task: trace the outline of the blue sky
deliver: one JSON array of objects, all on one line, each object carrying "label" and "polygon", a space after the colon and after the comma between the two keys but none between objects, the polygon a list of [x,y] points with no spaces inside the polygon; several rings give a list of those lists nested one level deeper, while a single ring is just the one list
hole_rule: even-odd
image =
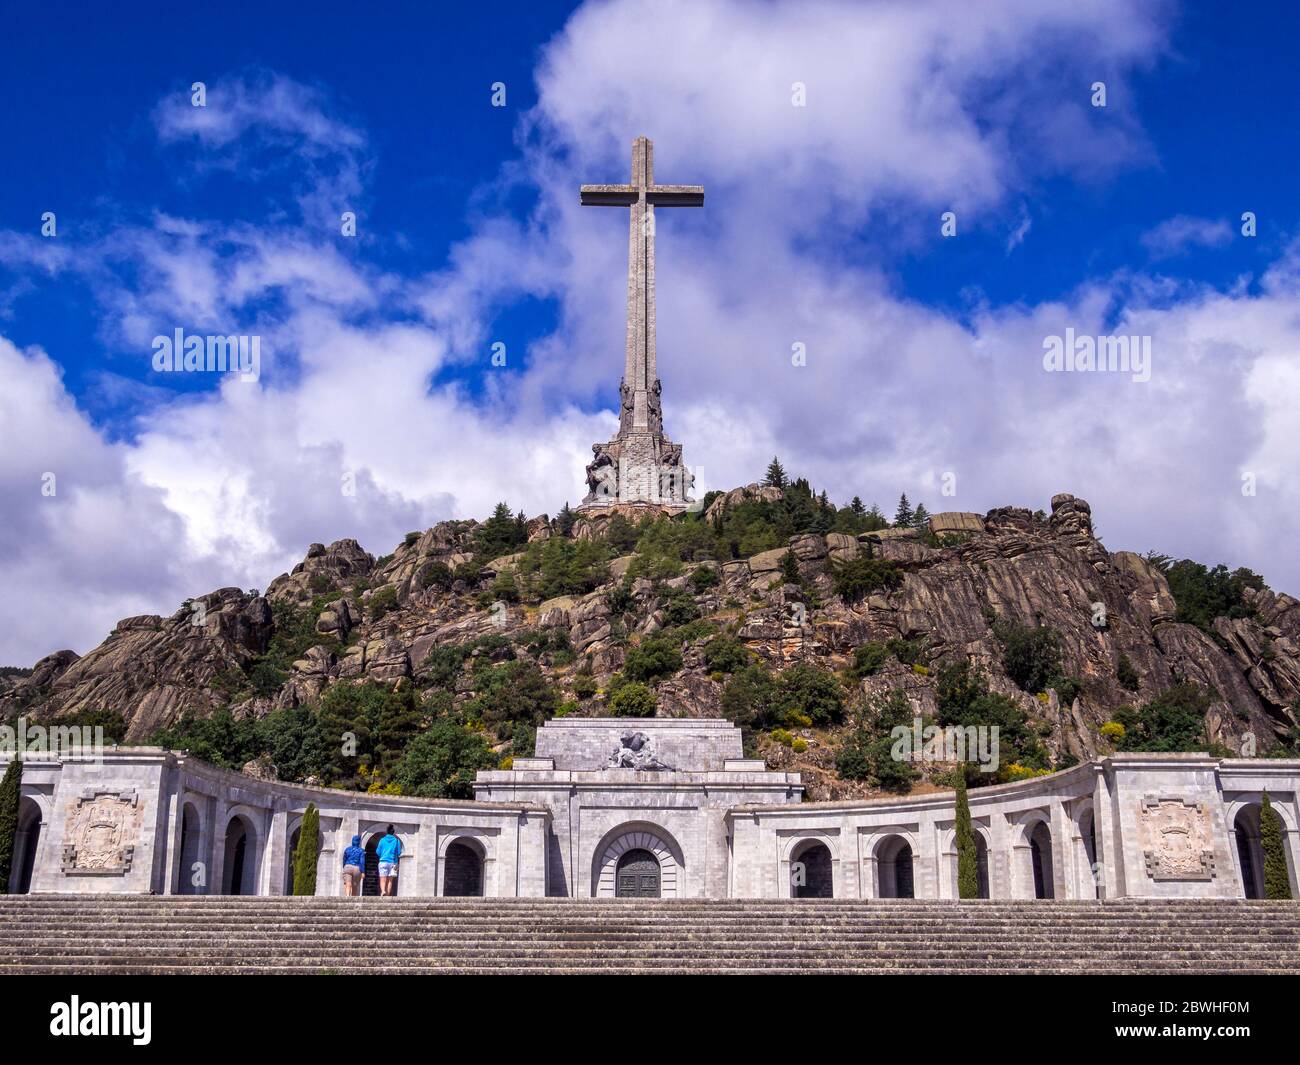
[{"label": "blue sky", "polygon": [[[653,136],[659,180],[705,184],[705,210],[671,212],[659,225],[659,330],[667,428],[707,489],[755,480],[773,451],[841,502],[856,493],[890,508],[901,490],[935,510],[1044,505],[1057,490],[1088,497],[1107,545],[1253,566],[1281,590],[1300,591],[1300,566],[1276,533],[1295,517],[1297,235],[1300,108],[1293,69],[1298,16],[1287,6],[1124,2],[937,4],[610,1],[583,5],[386,5],[382,19],[358,5],[227,5],[220,11],[142,4],[112,11],[5,4],[0,42],[0,361],[12,386],[0,403],[0,497],[11,520],[0,537],[0,576],[35,606],[28,630],[0,638],[0,660],[25,664],[58,646],[87,651],[120,616],[174,610],[185,596],[223,585],[264,586],[314,542],[354,535],[378,555],[410,528],[484,512],[500,497],[535,514],[578,499],[590,443],[609,437],[622,355],[624,222],[617,211],[578,211],[577,183],[624,179],[632,137]],[[260,380],[244,386],[212,374],[157,374],[149,338],[175,329],[261,335],[266,356]],[[1043,373],[1043,337],[1064,331],[1151,335],[1153,379]],[[357,238],[339,235],[340,211],[358,213]],[[957,237],[940,237],[943,211],[957,212]],[[1256,212],[1258,236],[1241,236],[1241,212]],[[43,212],[56,212],[58,236],[39,235]],[[1090,106],[1095,80],[1107,83],[1107,107]],[[192,82],[206,83],[207,107],[191,107]],[[510,352],[505,370],[487,362],[496,342]],[[494,82],[506,84],[507,107],[490,106]],[[793,343],[807,346],[807,366],[790,365]]]}]

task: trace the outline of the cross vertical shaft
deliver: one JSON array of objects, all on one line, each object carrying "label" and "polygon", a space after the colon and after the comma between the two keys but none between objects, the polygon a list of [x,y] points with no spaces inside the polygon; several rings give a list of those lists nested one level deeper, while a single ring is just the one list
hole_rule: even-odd
[{"label": "cross vertical shaft", "polygon": [[[595,445],[596,460],[588,469],[588,482],[592,490],[583,504],[596,505],[613,501],[659,502],[661,485],[665,485],[669,503],[686,503],[691,476],[681,465],[680,448],[663,437],[660,386],[657,374],[655,277],[655,207],[703,206],[703,186],[657,185],[654,180],[652,142],[642,135],[633,142],[630,184],[581,185],[581,204],[595,206],[624,206],[629,208],[627,311],[625,363],[620,390],[620,423],[618,437],[606,445]],[[617,479],[617,493],[613,493],[609,480]],[[616,464],[621,472],[616,476],[609,469]]]}]

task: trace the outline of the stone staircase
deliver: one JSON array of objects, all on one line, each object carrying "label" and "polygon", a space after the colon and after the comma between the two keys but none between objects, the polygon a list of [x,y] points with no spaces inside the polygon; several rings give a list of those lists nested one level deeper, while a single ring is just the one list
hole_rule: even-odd
[{"label": "stone staircase", "polygon": [[1199,900],[1161,902],[744,900],[740,901],[380,898],[109,897],[88,895],[0,896],[0,974],[39,973],[652,973],[1300,973],[1300,904]]}]

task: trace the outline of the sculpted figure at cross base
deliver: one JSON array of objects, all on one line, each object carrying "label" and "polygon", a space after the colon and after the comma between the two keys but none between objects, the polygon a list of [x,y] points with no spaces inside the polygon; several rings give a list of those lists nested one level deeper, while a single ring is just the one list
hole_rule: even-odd
[{"label": "sculpted figure at cross base", "polygon": [[646,771],[666,770],[670,768],[652,755],[649,747],[651,739],[643,732],[629,730],[622,733],[620,737],[620,746],[616,748],[608,764],[608,768],[622,768]]}]

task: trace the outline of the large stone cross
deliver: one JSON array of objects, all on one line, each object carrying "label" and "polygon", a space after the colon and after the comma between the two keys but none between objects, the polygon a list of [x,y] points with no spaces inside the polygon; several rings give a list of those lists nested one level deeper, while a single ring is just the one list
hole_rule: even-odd
[{"label": "large stone cross", "polygon": [[653,177],[653,144],[647,137],[639,136],[633,143],[631,184],[582,184],[580,191],[580,204],[592,206],[625,206],[630,208],[629,239],[627,338],[624,376],[621,391],[620,436],[630,432],[659,432],[658,418],[655,319],[654,207],[699,207],[704,201],[703,185],[655,185]]}]

